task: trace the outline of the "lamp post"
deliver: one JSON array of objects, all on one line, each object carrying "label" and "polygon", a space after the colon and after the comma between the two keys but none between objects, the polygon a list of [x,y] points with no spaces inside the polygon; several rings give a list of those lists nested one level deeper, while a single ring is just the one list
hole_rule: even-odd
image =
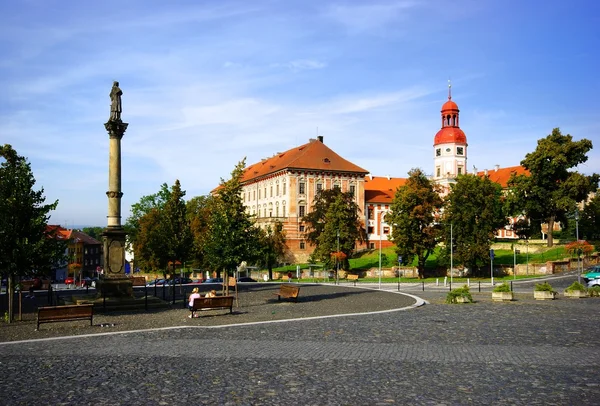
[{"label": "lamp post", "polygon": [[451,248],[450,257],[450,286],[452,286],[453,278],[453,224],[451,221],[450,236],[450,244]]},{"label": "lamp post", "polygon": [[579,213],[577,209],[576,209],[575,213],[576,227],[576,235],[577,243],[576,247],[577,251],[577,265],[578,283],[581,283],[580,276],[581,275],[579,263],[579,256],[580,258],[579,251],[579,238],[578,229]]},{"label": "lamp post", "polygon": [[339,283],[339,258],[338,258],[340,250],[339,246],[339,242],[340,232],[338,228],[336,236],[337,238],[337,246],[336,265],[336,285],[340,284]]},{"label": "lamp post", "polygon": [[383,217],[381,212],[380,214],[380,227],[379,232],[380,230],[379,237],[379,289],[381,289],[382,278],[381,274],[382,272],[382,244],[383,224]]}]

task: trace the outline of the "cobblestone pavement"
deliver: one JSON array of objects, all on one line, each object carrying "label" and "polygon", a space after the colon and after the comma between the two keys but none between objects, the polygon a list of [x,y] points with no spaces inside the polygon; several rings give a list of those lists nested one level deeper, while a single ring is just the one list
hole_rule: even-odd
[{"label": "cobblestone pavement", "polygon": [[524,293],[511,303],[492,303],[488,292],[474,293],[476,303],[465,305],[445,305],[443,292],[427,291],[420,294],[429,304],[409,310],[363,315],[230,326],[219,325],[199,327],[189,326],[168,329],[0,344],[0,364],[2,372],[0,404],[40,404],[151,405],[194,404],[249,405],[381,405],[398,404],[431,405],[600,405],[600,355],[599,348],[600,326],[597,317],[600,298],[567,299],[562,296],[553,301],[535,301]]}]

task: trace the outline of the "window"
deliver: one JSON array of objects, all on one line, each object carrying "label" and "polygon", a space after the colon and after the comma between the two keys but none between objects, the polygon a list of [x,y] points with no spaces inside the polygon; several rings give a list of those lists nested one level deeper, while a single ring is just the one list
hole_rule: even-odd
[{"label": "window", "polygon": [[462,167],[458,167],[457,170],[457,174],[460,175],[462,174]]},{"label": "window", "polygon": [[286,217],[286,209],[285,202],[283,202],[282,211],[282,217]]},{"label": "window", "polygon": [[384,226],[383,229],[383,234],[385,235],[389,234],[390,230],[389,226]]},{"label": "window", "polygon": [[279,184],[277,184],[276,187],[276,196],[279,196]]},{"label": "window", "polygon": [[334,189],[338,189],[338,190],[340,189],[340,185],[339,182],[336,182],[333,186]]},{"label": "window", "polygon": [[286,193],[286,185],[285,181],[282,185],[282,194],[285,195]]},{"label": "window", "polygon": [[258,198],[260,201],[261,197],[261,191],[259,188],[258,193]]},{"label": "window", "polygon": [[350,185],[349,190],[352,195],[355,195],[355,189],[356,189],[355,185]]},{"label": "window", "polygon": [[266,200],[267,196],[267,188],[265,185],[264,190],[264,197]]},{"label": "window", "polygon": [[369,208],[368,211],[368,219],[373,220],[374,218],[374,210],[373,208]]},{"label": "window", "polygon": [[305,243],[306,242],[302,241],[300,243],[300,249],[303,250],[305,249]]},{"label": "window", "polygon": [[375,249],[375,243],[371,242],[369,245],[370,247],[368,248],[372,249]]},{"label": "window", "polygon": [[316,185],[316,189],[317,193],[321,191],[322,190],[322,186],[324,186],[320,183],[317,183]]},{"label": "window", "polygon": [[436,176],[439,177],[441,176],[441,169],[442,168],[438,167],[436,169]]},{"label": "window", "polygon": [[273,186],[270,186],[270,197],[273,197]]},{"label": "window", "polygon": [[264,217],[267,217],[267,209],[265,208],[263,209]]},{"label": "window", "polygon": [[300,217],[304,217],[305,215],[305,207],[306,206],[303,205],[299,206],[299,215]]},{"label": "window", "polygon": [[253,200],[256,200],[256,190],[254,190],[253,193]]},{"label": "window", "polygon": [[276,206],[275,211],[275,217],[279,217],[279,208],[280,207]]},{"label": "window", "polygon": [[457,147],[457,155],[464,155],[464,147]]},{"label": "window", "polygon": [[436,156],[441,156],[441,150],[442,149],[438,148],[436,150]]},{"label": "window", "polygon": [[304,225],[300,225],[299,228],[299,232],[303,232],[305,231],[305,227]]},{"label": "window", "polygon": [[299,185],[299,194],[305,194],[305,184],[304,182],[300,182]]},{"label": "window", "polygon": [[368,234],[373,234],[374,232],[374,227],[370,226],[368,228]]}]

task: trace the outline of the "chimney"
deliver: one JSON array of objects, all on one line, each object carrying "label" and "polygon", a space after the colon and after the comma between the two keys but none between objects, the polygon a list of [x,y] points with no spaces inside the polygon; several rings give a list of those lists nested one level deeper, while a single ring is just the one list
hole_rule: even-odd
[{"label": "chimney", "polygon": [[387,179],[390,180],[391,179],[390,175],[387,175]]},{"label": "chimney", "polygon": [[484,171],[484,175],[487,176],[488,175],[488,171],[486,168]]},{"label": "chimney", "polygon": [[322,136],[317,136],[317,140],[322,143],[323,143],[324,137]]},{"label": "chimney", "polygon": [[369,174],[369,179],[372,180],[373,180],[373,175],[371,174]]},{"label": "chimney", "polygon": [[499,169],[500,165],[496,164],[494,167],[496,173]]}]

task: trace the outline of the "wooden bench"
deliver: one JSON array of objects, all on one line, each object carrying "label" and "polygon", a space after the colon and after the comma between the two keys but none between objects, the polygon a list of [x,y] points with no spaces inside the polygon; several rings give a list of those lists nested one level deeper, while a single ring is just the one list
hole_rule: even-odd
[{"label": "wooden bench", "polygon": [[356,286],[356,283],[359,277],[359,275],[357,274],[348,274],[346,277],[347,281],[352,281],[354,282],[354,286]]},{"label": "wooden bench", "polygon": [[283,284],[281,284],[280,287],[279,291],[274,293],[274,294],[278,296],[278,300],[281,300],[282,297],[287,298],[293,298],[296,302],[299,294],[300,287],[295,285]]},{"label": "wooden bench", "polygon": [[232,313],[233,302],[234,298],[233,296],[217,296],[208,298],[204,297],[200,298],[195,298],[191,307],[192,317],[196,317],[196,313],[198,310],[211,309],[229,308],[230,313]]},{"label": "wooden bench", "polygon": [[89,319],[91,327],[93,324],[93,304],[84,304],[82,305],[69,305],[55,306],[39,307],[37,314],[37,331],[39,328],[40,324],[45,323],[66,321],[87,320]]}]

